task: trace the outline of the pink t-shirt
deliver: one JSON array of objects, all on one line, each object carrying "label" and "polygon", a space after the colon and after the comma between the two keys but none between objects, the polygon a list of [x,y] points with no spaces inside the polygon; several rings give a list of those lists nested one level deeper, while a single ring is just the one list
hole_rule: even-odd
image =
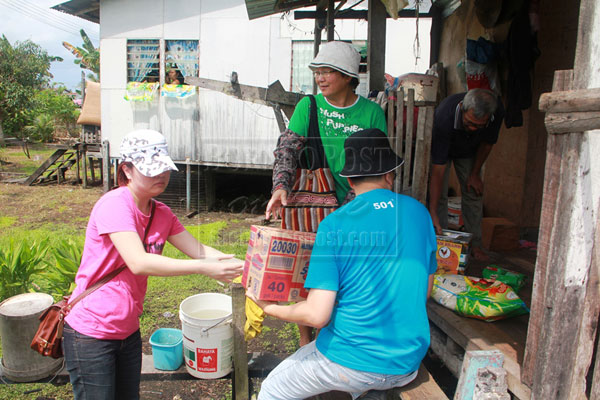
[{"label": "pink t-shirt", "polygon": [[[142,240],[150,215],[145,215],[137,208],[132,195],[127,187],[121,187],[104,194],[95,205],[91,213],[86,232],[86,237],[81,264],[75,279],[77,286],[71,297],[73,299],[87,288],[114,270],[125,264],[110,238],[108,234],[118,232],[137,232]],[[143,310],[143,303],[147,287],[147,276],[134,275],[129,268],[125,268],[121,273],[76,304],[66,318],[66,322],[80,333],[99,339],[124,339],[139,329],[139,317]],[[167,205],[156,201],[155,213],[147,239],[146,251],[150,253],[161,254],[168,237],[181,233],[185,229]]]}]

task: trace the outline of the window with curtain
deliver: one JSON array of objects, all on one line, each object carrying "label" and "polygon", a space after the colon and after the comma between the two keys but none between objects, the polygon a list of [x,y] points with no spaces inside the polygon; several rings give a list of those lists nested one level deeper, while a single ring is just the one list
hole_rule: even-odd
[{"label": "window with curtain", "polygon": [[[165,40],[165,61],[166,83],[175,83],[184,84],[185,78],[190,76],[194,77],[198,77],[199,67],[198,40]],[[171,82],[176,78],[177,82]]]},{"label": "window with curtain", "polygon": [[128,82],[159,82],[159,40],[155,39],[144,39],[142,40],[127,40],[127,76]]}]

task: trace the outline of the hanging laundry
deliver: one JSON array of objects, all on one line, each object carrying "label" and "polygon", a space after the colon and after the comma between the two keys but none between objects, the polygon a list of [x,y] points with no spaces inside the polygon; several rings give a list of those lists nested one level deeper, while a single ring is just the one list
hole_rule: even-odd
[{"label": "hanging laundry", "polygon": [[128,101],[142,101],[147,102],[152,101],[160,83],[154,82],[128,82],[126,88],[126,93],[124,99]]},{"label": "hanging laundry", "polygon": [[196,87],[191,85],[171,84],[163,84],[161,91],[161,96],[164,97],[185,98],[194,95],[196,92]]},{"label": "hanging laundry", "polygon": [[532,2],[526,1],[515,18],[513,20],[510,27],[507,40],[507,54],[509,66],[507,88],[507,104],[505,117],[504,121],[507,128],[522,126],[523,122],[522,110],[527,109],[532,105],[532,82],[531,75],[534,64],[536,60],[540,55],[540,51],[537,44],[537,32],[531,27],[530,20],[530,8],[534,8],[539,3],[536,1]]},{"label": "hanging laundry", "polygon": [[499,52],[499,45],[488,40],[480,36],[478,40],[467,39],[465,68],[467,87],[468,89],[479,88],[488,89],[500,94],[500,89],[498,83],[497,61]]}]

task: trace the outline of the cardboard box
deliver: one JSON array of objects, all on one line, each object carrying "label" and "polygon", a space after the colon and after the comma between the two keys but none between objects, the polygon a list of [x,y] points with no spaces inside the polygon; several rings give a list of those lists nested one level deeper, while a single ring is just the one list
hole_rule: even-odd
[{"label": "cardboard box", "polygon": [[463,274],[465,270],[470,250],[470,242],[472,238],[471,233],[448,230],[443,230],[442,234],[437,236],[437,251],[436,256],[438,268],[437,273],[442,274]]},{"label": "cardboard box", "polygon": [[505,218],[491,218],[487,217],[482,219],[482,246],[487,249],[493,251],[500,251],[513,250],[519,248],[519,242],[520,234],[518,226]]},{"label": "cardboard box", "polygon": [[304,288],[304,284],[308,270],[308,266],[316,234],[312,233],[301,232],[269,227],[251,225],[250,236],[245,262],[242,283],[246,289],[260,300],[283,301],[297,301],[307,298],[308,291]]}]

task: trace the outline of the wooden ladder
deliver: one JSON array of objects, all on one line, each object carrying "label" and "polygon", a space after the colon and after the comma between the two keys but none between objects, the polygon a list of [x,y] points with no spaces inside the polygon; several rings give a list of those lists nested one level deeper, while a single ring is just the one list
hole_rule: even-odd
[{"label": "wooden ladder", "polygon": [[78,152],[76,150],[67,148],[60,148],[55,151],[40,167],[25,180],[23,184],[30,186],[34,184],[41,184],[50,181],[57,181],[58,184],[65,179],[65,172],[71,167],[76,164],[79,156]]}]

